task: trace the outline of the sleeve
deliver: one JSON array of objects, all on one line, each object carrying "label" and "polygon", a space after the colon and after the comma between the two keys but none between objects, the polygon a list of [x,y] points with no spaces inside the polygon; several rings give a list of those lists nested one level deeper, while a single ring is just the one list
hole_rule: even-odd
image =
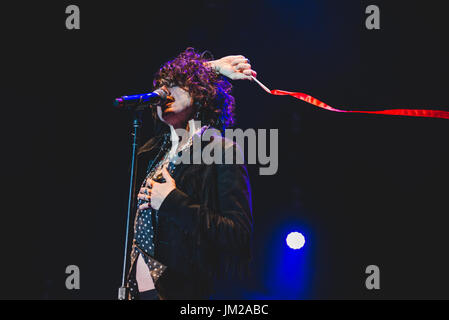
[{"label": "sleeve", "polygon": [[238,254],[248,256],[251,250],[252,224],[251,192],[248,175],[246,168],[243,164],[216,164],[216,186],[218,202],[214,209],[195,201],[185,193],[177,188],[170,193],[163,202],[159,210],[159,217],[163,216],[174,223],[185,232],[193,235],[201,233],[212,245],[223,253]]}]

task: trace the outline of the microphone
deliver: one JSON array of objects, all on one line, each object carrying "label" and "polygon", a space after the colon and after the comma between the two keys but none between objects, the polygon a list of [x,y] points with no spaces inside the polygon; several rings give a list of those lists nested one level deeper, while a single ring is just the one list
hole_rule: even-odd
[{"label": "microphone", "polygon": [[115,99],[113,103],[114,107],[121,109],[133,110],[134,109],[142,109],[150,105],[157,105],[162,104],[166,101],[167,93],[162,89],[158,89],[150,93],[125,96],[123,96]]}]

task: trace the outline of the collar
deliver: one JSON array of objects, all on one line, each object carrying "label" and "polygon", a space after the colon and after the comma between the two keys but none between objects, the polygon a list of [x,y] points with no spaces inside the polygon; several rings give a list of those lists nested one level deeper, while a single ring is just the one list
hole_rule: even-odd
[{"label": "collar", "polygon": [[[172,144],[169,154],[171,156],[175,154],[179,144],[179,137],[177,133],[176,134],[176,130],[173,126],[169,125],[170,129],[170,137]],[[188,135],[188,139],[192,138],[192,137],[200,131],[201,131],[202,127],[200,126],[201,122],[199,121],[195,121],[194,119],[190,119],[188,123],[189,127]]]}]

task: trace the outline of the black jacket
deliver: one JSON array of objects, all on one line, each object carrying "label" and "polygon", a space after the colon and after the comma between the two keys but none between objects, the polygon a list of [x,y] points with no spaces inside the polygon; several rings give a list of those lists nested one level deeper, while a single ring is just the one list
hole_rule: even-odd
[{"label": "black jacket", "polygon": [[[221,137],[216,136],[211,143],[219,143],[223,154],[223,164],[178,164],[174,172],[176,187],[164,200],[158,212],[158,224],[155,233],[155,258],[168,268],[154,285],[163,299],[207,299],[213,291],[214,278],[247,274],[251,257],[252,241],[252,227],[253,223],[251,203],[251,192],[247,170],[244,164],[224,164],[224,155],[228,152],[241,152],[239,147],[234,143]],[[152,162],[160,149],[162,140],[168,138],[168,134],[152,139],[140,148],[138,155],[138,165],[137,186],[140,186],[145,176],[148,164]]]}]

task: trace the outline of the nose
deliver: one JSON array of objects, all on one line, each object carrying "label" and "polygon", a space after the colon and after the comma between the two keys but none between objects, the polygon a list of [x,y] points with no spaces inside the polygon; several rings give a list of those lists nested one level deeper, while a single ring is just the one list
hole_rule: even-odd
[{"label": "nose", "polygon": [[164,85],[160,88],[165,91],[167,95],[170,95],[170,93],[168,89],[165,85]]}]

